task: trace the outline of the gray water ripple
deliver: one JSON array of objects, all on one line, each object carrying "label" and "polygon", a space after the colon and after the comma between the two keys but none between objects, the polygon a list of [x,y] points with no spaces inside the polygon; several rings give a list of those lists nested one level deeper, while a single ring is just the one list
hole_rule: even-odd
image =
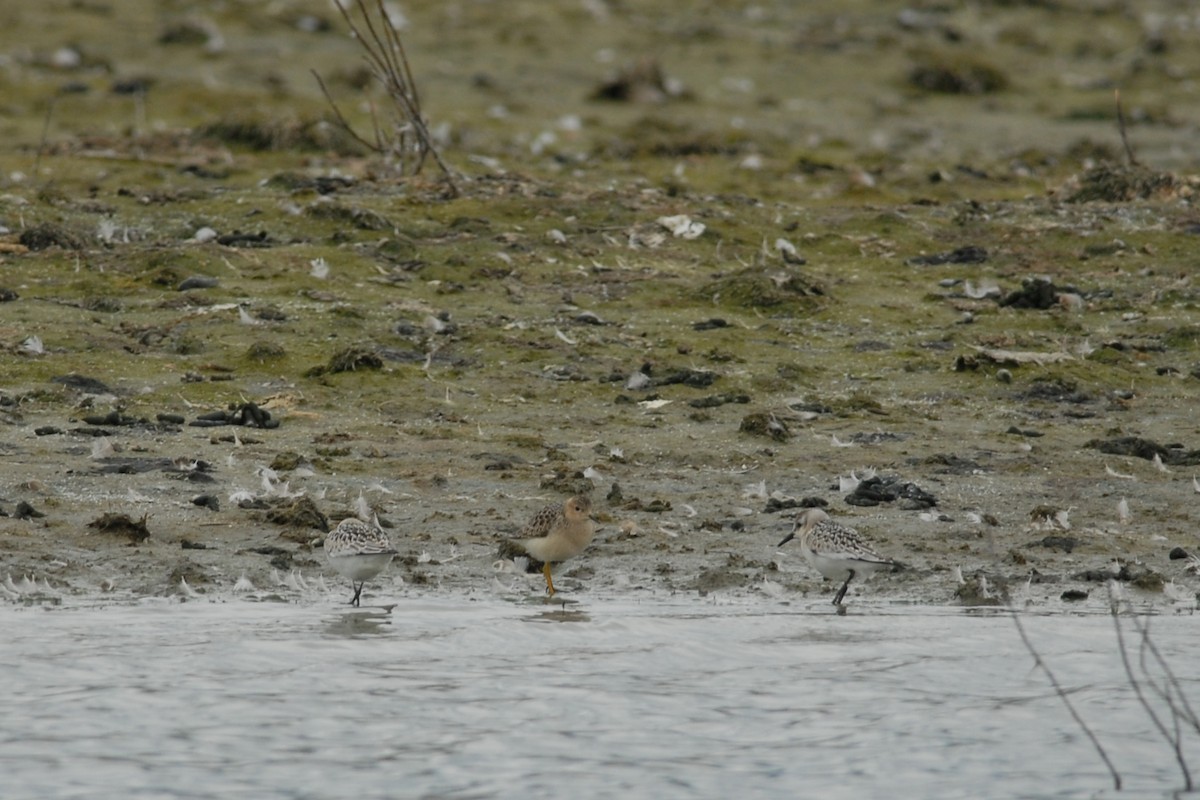
[{"label": "gray water ripple", "polygon": [[[1126,683],[1106,617],[1030,617],[1025,625],[1125,774],[1130,790],[1115,796],[1103,768],[1002,615],[966,615],[938,609],[859,608],[846,617],[771,604],[631,604],[597,599],[566,613],[526,604],[448,598],[400,604],[389,613],[337,606],[201,602],[52,610],[0,608],[4,637],[0,666],[9,688],[0,699],[0,760],[4,798],[135,798],[646,797],[999,798],[1165,797],[1181,783],[1170,753],[1157,739]],[[1191,618],[1156,619],[1155,640],[1180,671],[1194,703],[1200,696],[1194,669],[1200,646]],[[1199,743],[1189,740],[1193,763],[1200,764]]]}]

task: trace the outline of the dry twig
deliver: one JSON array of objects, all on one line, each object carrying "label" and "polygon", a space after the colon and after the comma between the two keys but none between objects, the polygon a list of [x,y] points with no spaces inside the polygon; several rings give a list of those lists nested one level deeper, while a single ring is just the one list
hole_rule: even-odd
[{"label": "dry twig", "polygon": [[333,98],[327,86],[318,73],[313,73],[339,124],[356,140],[372,151],[396,158],[402,169],[418,175],[428,157],[432,157],[442,172],[452,194],[458,193],[454,174],[439,154],[421,111],[420,100],[404,47],[398,33],[389,21],[383,0],[373,0],[373,12],[367,0],[352,0],[362,21],[357,23],[348,8],[350,0],[338,0],[335,4],[351,30],[362,51],[371,73],[383,87],[391,101],[396,119],[388,126],[381,123],[372,105],[373,141],[366,139],[353,129]]},{"label": "dry twig", "polygon": [[[1171,716],[1169,728],[1147,699],[1142,683],[1134,674],[1120,621],[1119,604],[1113,581],[1109,581],[1110,607],[1121,657],[1129,683],[1141,705],[1160,734],[1171,747],[1184,779],[1184,793],[1192,792],[1194,786],[1187,761],[1184,757],[1182,724],[1186,722],[1200,733],[1200,723],[1182,691],[1176,676],[1149,637],[1149,626],[1130,610],[1132,619],[1142,638],[1140,648],[1140,668],[1146,679],[1146,683],[1167,706]],[[1163,687],[1158,686],[1151,678],[1147,669],[1146,655],[1149,651],[1165,675]]]},{"label": "dry twig", "polygon": [[1067,694],[1063,689],[1028,637],[1020,620],[1019,614],[1014,610],[1011,616],[1022,640],[1026,648],[1034,658],[1035,664],[1044,672],[1057,695],[1067,708],[1072,717],[1088,738],[1111,774],[1114,784],[1114,788],[1119,791],[1122,787],[1122,779],[1099,740],[1073,706]]},{"label": "dry twig", "polygon": [[1126,122],[1121,103],[1119,89],[1115,89],[1114,94],[1115,98],[1117,119],[1119,132],[1126,155],[1129,166],[1140,166],[1127,135]]}]

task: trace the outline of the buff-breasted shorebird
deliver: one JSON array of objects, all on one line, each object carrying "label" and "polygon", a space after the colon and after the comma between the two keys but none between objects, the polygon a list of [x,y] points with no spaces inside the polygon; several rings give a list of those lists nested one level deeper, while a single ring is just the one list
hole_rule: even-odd
[{"label": "buff-breasted shorebird", "polygon": [[542,571],[546,582],[547,593],[552,596],[556,593],[551,574],[552,564],[560,563],[581,553],[591,543],[595,528],[590,516],[593,507],[588,497],[574,496],[563,502],[546,506],[531,518],[515,537],[512,542],[532,558],[543,563]]}]

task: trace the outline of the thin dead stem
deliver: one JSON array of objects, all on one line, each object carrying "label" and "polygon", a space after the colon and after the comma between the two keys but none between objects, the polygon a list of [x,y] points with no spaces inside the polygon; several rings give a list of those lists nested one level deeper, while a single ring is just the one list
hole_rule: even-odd
[{"label": "thin dead stem", "polygon": [[[1140,667],[1147,686],[1151,687],[1156,695],[1165,702],[1171,715],[1170,728],[1163,720],[1148,700],[1142,683],[1134,673],[1121,624],[1117,594],[1111,581],[1109,587],[1110,608],[1122,661],[1128,681],[1138,700],[1159,733],[1172,749],[1184,779],[1184,792],[1191,792],[1194,786],[1187,762],[1183,754],[1183,722],[1196,727],[1195,715],[1183,694],[1174,673],[1149,638],[1149,626],[1138,619],[1131,607],[1129,611],[1142,637]],[[1165,676],[1164,688],[1158,686],[1149,675],[1145,659],[1145,652],[1151,652]],[[1179,701],[1172,697],[1172,691]]]},{"label": "thin dead stem", "polygon": [[[376,141],[372,142],[355,132],[336,103],[325,83],[317,73],[313,73],[340,126],[357,141],[373,151],[396,158],[402,169],[418,175],[430,156],[440,169],[452,195],[458,194],[454,173],[441,157],[421,112],[419,95],[401,38],[389,21],[383,0],[376,0],[369,6],[367,0],[355,0],[352,9],[348,0],[338,0],[335,4],[359,45],[372,75],[382,86],[392,102],[396,118],[389,127],[381,122],[372,104],[372,125]],[[356,10],[362,21],[357,23],[351,10]]]},{"label": "thin dead stem", "polygon": [[1130,166],[1140,166],[1140,162],[1137,159],[1127,134],[1126,120],[1122,108],[1119,89],[1114,90],[1117,119],[1119,132],[1128,162]]},{"label": "thin dead stem", "polygon": [[44,120],[40,139],[34,162],[32,175],[36,178],[39,173],[41,160],[46,149],[48,138],[48,134],[52,118],[58,102],[58,95],[54,95],[48,104]]},{"label": "thin dead stem", "polygon": [[1035,665],[1043,671],[1047,677],[1056,694],[1067,708],[1072,717],[1088,738],[1111,774],[1114,784],[1114,788],[1119,791],[1122,787],[1122,779],[1099,740],[1076,710],[1070,700],[1053,673],[1037,651],[1028,637],[1020,620],[1019,614],[1014,610],[1011,616],[1025,646],[1034,659]]}]

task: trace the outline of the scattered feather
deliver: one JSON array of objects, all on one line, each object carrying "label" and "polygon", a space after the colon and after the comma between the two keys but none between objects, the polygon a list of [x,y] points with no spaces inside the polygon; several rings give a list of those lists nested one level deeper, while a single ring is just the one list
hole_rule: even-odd
[{"label": "scattered feather", "polygon": [[1106,464],[1105,466],[1106,474],[1112,477],[1129,480],[1136,480],[1135,476],[1131,474],[1123,474],[1116,471]]},{"label": "scattered feather", "polygon": [[803,263],[804,259],[800,257],[796,247],[789,241],[780,237],[774,244],[775,248],[785,262],[792,263]]},{"label": "scattered feather", "polygon": [[1200,493],[1200,480],[1198,480],[1196,476],[1193,476],[1193,488],[1196,493]]},{"label": "scattered feather", "polygon": [[352,509],[354,513],[359,519],[364,520],[371,519],[373,515],[372,509],[362,493],[360,493],[355,499],[352,504]]},{"label": "scattered feather", "polygon": [[229,503],[232,505],[237,506],[243,503],[252,503],[255,499],[255,495],[247,490],[241,489],[230,492],[229,499]]},{"label": "scattered feather", "polygon": [[774,598],[779,598],[785,593],[782,585],[769,579],[764,577],[760,587],[763,593],[769,597]]},{"label": "scattered feather", "polygon": [[640,371],[635,371],[627,380],[624,388],[627,390],[638,390],[643,389],[649,386],[651,382],[649,376]]},{"label": "scattered feather", "polygon": [[559,244],[567,244],[567,236],[560,230],[556,229],[552,229],[547,232],[547,237],[552,243]]},{"label": "scattered feather", "polygon": [[763,480],[755,484],[750,484],[745,487],[741,495],[742,499],[759,500],[764,500],[768,499],[768,495],[765,480]]},{"label": "scattered feather", "polygon": [[952,568],[951,577],[954,582],[961,585],[966,583],[963,576],[961,566],[957,565]]},{"label": "scattered feather", "polygon": [[965,514],[969,522],[973,524],[980,524],[983,522],[983,518],[981,514],[977,512],[973,511],[966,511]]},{"label": "scattered feather", "polygon": [[94,460],[100,460],[111,457],[115,454],[116,450],[114,445],[108,437],[99,437],[93,441],[91,449],[91,458]]},{"label": "scattered feather", "polygon": [[645,409],[652,410],[663,407],[672,403],[674,401],[663,399],[658,399],[654,400],[641,401],[637,404]]},{"label": "scattered feather", "polygon": [[310,261],[310,273],[311,277],[322,280],[327,279],[330,273],[330,269],[327,261],[323,258],[317,258]]},{"label": "scattered feather", "polygon": [[844,493],[853,492],[859,485],[861,481],[852,471],[850,477],[838,476],[839,488],[839,492]]},{"label": "scattered feather", "polygon": [[281,583],[288,588],[298,591],[304,592],[310,589],[309,584],[298,570],[291,570]]},{"label": "scattered feather", "polygon": [[21,352],[37,355],[41,355],[45,353],[43,342],[39,336],[35,335],[31,335],[22,341],[20,348]]},{"label": "scattered feather", "polygon": [[854,447],[856,443],[850,442],[843,442],[835,435],[831,435],[831,444],[835,447]]},{"label": "scattered feather", "polygon": [[588,479],[593,481],[602,480],[604,477],[602,473],[593,466],[588,466],[583,472],[583,476]]},{"label": "scattered feather", "polygon": [[655,221],[677,238],[692,239],[698,238],[705,231],[706,227],[703,223],[694,221],[687,215],[662,216]]},{"label": "scattered feather", "polygon": [[1069,515],[1072,508],[1056,511],[1054,517],[1055,521],[1064,531],[1072,529],[1069,520]]},{"label": "scattered feather", "polygon": [[1128,503],[1126,499],[1122,498],[1117,505],[1118,519],[1121,524],[1128,524],[1132,519],[1132,515],[1130,511]]},{"label": "scattered feather", "polygon": [[555,328],[555,333],[556,337],[562,341],[570,345],[576,345],[578,344],[577,340],[572,339],[559,329]]},{"label": "scattered feather", "polygon": [[1170,471],[1163,462],[1159,454],[1156,452],[1151,462],[1155,469],[1163,473],[1170,473]]},{"label": "scattered feather", "polygon": [[256,588],[252,582],[243,574],[239,578],[232,588],[233,593],[255,592]]},{"label": "scattered feather", "polygon": [[682,504],[681,507],[685,513],[688,518],[696,517],[698,513],[694,508],[694,507],[688,504]]},{"label": "scattered feather", "polygon": [[964,282],[964,294],[971,299],[982,299],[992,297],[999,297],[1002,293],[1001,289],[995,282],[988,280],[982,281],[978,287],[974,286],[970,280]]},{"label": "scattered feather", "polygon": [[181,577],[180,580],[180,594],[189,598],[194,598],[200,595],[190,587],[185,578]]}]

